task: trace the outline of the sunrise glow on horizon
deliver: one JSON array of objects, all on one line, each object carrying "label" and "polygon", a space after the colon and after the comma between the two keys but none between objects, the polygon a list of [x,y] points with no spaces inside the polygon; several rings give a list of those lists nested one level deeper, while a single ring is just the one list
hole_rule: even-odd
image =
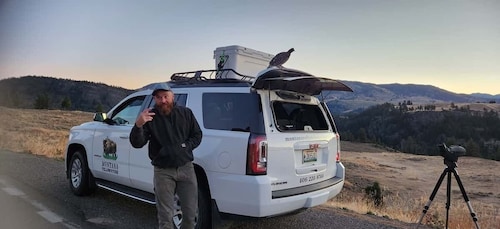
[{"label": "sunrise glow on horizon", "polygon": [[9,1],[0,4],[0,29],[4,32],[0,34],[0,79],[33,75],[98,82],[130,89],[136,89],[153,82],[168,81],[172,73],[186,71],[215,68],[213,53],[216,47],[238,45],[272,54],[287,50],[292,47],[296,50],[284,66],[302,70],[318,76],[343,80],[379,84],[391,83],[432,85],[456,93],[479,93],[500,94],[500,26],[500,2],[484,0],[476,1],[381,1],[263,1],[237,2],[220,0],[211,2],[129,1],[57,1],[41,0]]}]

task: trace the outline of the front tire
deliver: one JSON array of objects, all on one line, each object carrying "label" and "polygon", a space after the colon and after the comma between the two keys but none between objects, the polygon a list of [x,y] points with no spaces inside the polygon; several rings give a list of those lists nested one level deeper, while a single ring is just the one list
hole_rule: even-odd
[{"label": "front tire", "polygon": [[89,170],[88,165],[86,158],[82,152],[78,151],[77,150],[71,158],[69,166],[69,184],[72,191],[75,195],[79,196],[83,196],[88,195],[95,191],[95,187],[96,187],[94,179],[92,175]]}]

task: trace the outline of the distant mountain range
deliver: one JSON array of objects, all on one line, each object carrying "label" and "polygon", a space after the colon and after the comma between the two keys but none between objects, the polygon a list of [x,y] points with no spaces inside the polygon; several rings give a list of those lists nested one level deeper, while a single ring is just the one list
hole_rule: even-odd
[{"label": "distant mountain range", "polygon": [[[135,91],[134,90],[87,81],[79,81],[41,76],[24,76],[24,77],[4,79],[0,80],[0,106],[24,108],[33,108],[36,100],[43,96],[49,100],[49,109],[61,109],[63,100],[70,101],[68,109],[94,112],[108,110],[123,98]],[[319,97],[327,102],[333,113],[342,113],[352,111],[360,111],[374,105],[387,102],[395,104],[405,101],[410,101],[414,104],[452,103],[500,103],[500,94],[494,95],[475,93],[470,95],[453,93],[430,85],[400,84],[377,84],[348,81],[341,81],[352,88],[355,92],[324,92]]]},{"label": "distant mountain range", "polygon": [[486,100],[490,100],[495,101],[496,99],[497,103],[500,98],[500,94],[496,95],[492,95],[483,93],[474,93],[470,95],[473,96],[471,97],[486,99]]},{"label": "distant mountain range", "polygon": [[444,90],[435,86],[427,85],[405,84],[376,84],[351,81],[342,81],[352,88],[354,92],[323,92],[323,95],[329,106],[335,113],[340,113],[352,111],[359,111],[374,105],[388,102],[394,104],[406,101],[410,101],[414,104],[427,104],[450,103],[500,103],[500,94],[493,95],[477,93],[473,94],[459,94]]}]

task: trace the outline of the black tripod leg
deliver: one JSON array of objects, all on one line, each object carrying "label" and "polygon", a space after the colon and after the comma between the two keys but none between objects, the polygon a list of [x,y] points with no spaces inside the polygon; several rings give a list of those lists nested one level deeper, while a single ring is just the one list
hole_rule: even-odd
[{"label": "black tripod leg", "polygon": [[463,185],[459,176],[456,170],[454,168],[452,171],[455,177],[458,184],[463,197],[468,207],[470,214],[477,229],[480,229],[480,227],[477,221],[478,221],[476,214],[472,208],[470,201],[467,195]]},{"label": "black tripod leg", "polygon": [[436,184],[431,195],[430,194],[429,200],[426,204],[424,208],[421,216],[418,222],[417,229],[420,225],[431,204],[442,182],[444,178],[447,173],[448,168],[445,168],[441,175],[440,176],[437,183]]},{"label": "black tripod leg", "polygon": [[447,182],[446,199],[446,219],[445,228],[448,229],[449,213],[449,211],[451,203],[451,176],[450,169],[446,169],[448,170],[447,175]]}]

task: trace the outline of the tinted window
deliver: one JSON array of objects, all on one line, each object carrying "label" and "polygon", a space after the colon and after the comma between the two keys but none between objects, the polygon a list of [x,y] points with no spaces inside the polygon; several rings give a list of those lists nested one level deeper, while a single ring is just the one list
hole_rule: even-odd
[{"label": "tinted window", "polygon": [[182,106],[186,106],[187,94],[175,94],[174,101],[176,104],[177,105]]},{"label": "tinted window", "polygon": [[277,127],[280,131],[299,130],[304,130],[308,131],[317,130],[328,130],[328,125],[324,115],[319,106],[306,104],[284,102],[276,101],[272,103],[275,122]]},{"label": "tinted window", "polygon": [[238,131],[242,131],[256,133],[263,133],[264,129],[262,112],[259,95],[255,93],[203,93],[203,124],[205,128],[212,129]]}]

